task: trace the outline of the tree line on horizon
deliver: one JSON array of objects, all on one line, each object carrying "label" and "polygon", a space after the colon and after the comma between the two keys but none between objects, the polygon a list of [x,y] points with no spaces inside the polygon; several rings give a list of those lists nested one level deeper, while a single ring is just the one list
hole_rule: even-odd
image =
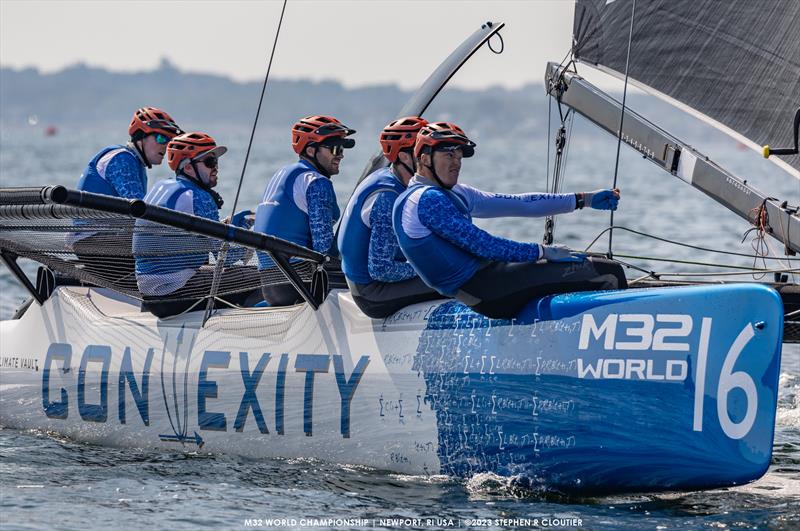
[{"label": "tree line on horizon", "polygon": [[[129,120],[132,111],[139,106],[150,105],[164,108],[179,120],[228,126],[252,126],[261,90],[262,82],[238,82],[219,75],[181,72],[164,60],[158,69],[133,73],[123,73],[77,64],[54,73],[42,73],[33,68],[20,69],[0,68],[0,122],[7,127],[26,125],[30,116],[37,116],[40,122],[61,126],[91,123],[110,125]],[[297,118],[312,114],[329,114],[357,129],[377,130],[394,117],[413,93],[390,84],[348,89],[336,81],[285,80],[272,78],[269,82],[259,122],[260,126],[277,129],[290,127]],[[448,88],[439,96],[427,115],[458,122],[466,128],[479,128],[489,133],[495,124],[519,120],[520,108],[530,119],[530,125],[539,125],[546,116],[536,110],[547,105],[540,85],[516,90],[498,89],[479,91]]]}]

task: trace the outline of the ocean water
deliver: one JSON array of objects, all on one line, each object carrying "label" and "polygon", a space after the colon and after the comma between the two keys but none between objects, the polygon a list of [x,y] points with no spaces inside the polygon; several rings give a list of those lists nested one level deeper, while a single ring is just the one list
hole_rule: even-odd
[{"label": "ocean water", "polygon": [[[800,345],[784,345],[773,459],[767,475],[750,485],[713,491],[573,499],[535,494],[517,489],[503,478],[481,474],[464,481],[441,477],[402,476],[371,469],[303,460],[255,460],[231,456],[99,447],[68,440],[56,434],[0,428],[0,529],[98,529],[127,527],[246,529],[260,523],[265,527],[442,528],[583,527],[593,529],[751,528],[790,529],[800,528]],[[751,253],[751,239],[741,240],[749,224],[623,147],[618,184],[624,194],[614,224],[699,246]],[[5,126],[0,131],[0,186],[74,185],[87,159],[105,144],[123,140],[122,129],[73,129],[45,138],[40,127]],[[463,162],[462,181],[480,188],[511,193],[546,189],[546,130],[508,139],[479,137],[477,156]],[[687,129],[675,132],[773,196],[800,202],[800,183],[729,140],[687,119]],[[567,163],[564,191],[594,190],[612,184],[616,140],[576,120]],[[688,265],[660,262],[651,258],[673,258],[738,265],[752,263],[752,259],[704,253],[619,231],[614,236],[614,253],[651,257],[627,260],[650,271],[687,272]],[[239,208],[256,205],[263,187],[276,168],[292,159],[285,133],[266,130],[258,133],[243,185]],[[232,149],[221,161],[220,191],[231,206],[246,149],[247,129],[209,127],[209,131]],[[609,223],[608,213],[585,210],[557,219],[556,241],[584,249]],[[342,208],[371,151],[366,141],[347,156],[334,182]],[[494,233],[521,240],[539,241],[543,232],[542,220],[499,219],[480,223]],[[5,268],[0,268],[0,318],[8,319],[26,296]],[[150,183],[168,175],[165,165],[151,172]],[[608,240],[603,237],[593,249],[605,251]],[[363,139],[374,132],[360,131]]]}]

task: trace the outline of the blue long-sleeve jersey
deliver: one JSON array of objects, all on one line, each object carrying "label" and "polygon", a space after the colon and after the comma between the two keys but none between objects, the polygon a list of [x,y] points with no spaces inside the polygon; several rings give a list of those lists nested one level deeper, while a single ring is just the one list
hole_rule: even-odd
[{"label": "blue long-sleeve jersey", "polygon": [[397,282],[407,280],[417,276],[416,272],[406,259],[401,250],[392,226],[392,211],[397,195],[390,193],[379,193],[376,199],[369,216],[372,229],[369,241],[368,264],[369,275],[374,279],[383,282]]},{"label": "blue long-sleeve jersey", "polygon": [[348,280],[357,284],[366,284],[376,281],[388,283],[401,281],[414,278],[416,273],[401,251],[392,227],[392,208],[395,200],[406,188],[401,179],[394,174],[390,166],[375,171],[364,179],[355,190],[348,204],[342,221],[338,244],[342,257],[342,268]]},{"label": "blue long-sleeve jersey", "polygon": [[448,191],[417,175],[412,180],[407,191],[402,194],[395,203],[393,214],[393,224],[402,251],[425,282],[439,292],[453,297],[460,287],[474,275],[483,260],[514,262],[537,261],[540,257],[538,244],[518,242],[489,234],[472,223],[472,217],[486,217],[516,216],[535,217],[574,211],[576,204],[575,194],[498,194],[481,191],[465,185],[457,185]]}]

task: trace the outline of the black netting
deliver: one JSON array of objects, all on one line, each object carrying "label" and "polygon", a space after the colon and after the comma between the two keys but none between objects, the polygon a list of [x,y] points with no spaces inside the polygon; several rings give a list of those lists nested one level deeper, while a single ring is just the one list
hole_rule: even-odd
[{"label": "black netting", "polygon": [[[208,297],[218,260],[225,259],[216,294],[223,297],[229,294],[258,291],[263,284],[270,285],[290,282],[278,268],[259,271],[253,250],[240,245],[121,215],[62,205],[17,205],[1,204],[0,209],[0,250],[41,263],[61,277],[65,277],[85,283],[109,288],[140,300],[193,299]],[[292,262],[292,266],[304,282],[309,282],[317,266],[313,262],[298,260]],[[139,274],[137,280],[135,255],[139,262]]]}]

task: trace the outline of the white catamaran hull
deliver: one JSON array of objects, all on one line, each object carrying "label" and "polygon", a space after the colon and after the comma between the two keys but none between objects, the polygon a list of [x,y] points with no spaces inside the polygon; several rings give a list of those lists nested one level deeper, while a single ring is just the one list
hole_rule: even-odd
[{"label": "white catamaran hull", "polygon": [[308,458],[363,465],[404,473],[466,476],[483,471],[515,476],[524,483],[567,492],[599,492],[705,488],[743,483],[761,477],[769,464],[774,426],[783,317],[780,297],[767,287],[739,285],[563,295],[535,301],[514,321],[489,320],[452,301],[414,305],[381,322],[364,317],[346,292],[334,291],[316,313],[308,306],[220,311],[201,328],[202,311],[163,321],[140,311],[137,302],[103,289],[60,287],[42,307],[34,305],[20,319],[0,323],[0,424],[14,428],[50,430],[80,441],[115,446],[239,454],[256,458]]}]

